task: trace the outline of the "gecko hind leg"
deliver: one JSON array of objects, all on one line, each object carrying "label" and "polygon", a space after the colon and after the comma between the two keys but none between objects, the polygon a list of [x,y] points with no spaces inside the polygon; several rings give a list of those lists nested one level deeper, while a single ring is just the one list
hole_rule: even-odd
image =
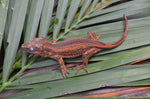
[{"label": "gecko hind leg", "polygon": [[100,51],[102,50],[97,48],[93,48],[85,52],[82,56],[83,64],[79,65],[78,64],[76,68],[72,68],[75,69],[77,69],[76,74],[79,74],[77,73],[81,70],[79,69],[83,69],[88,73],[87,67],[88,63],[88,60],[91,56],[99,51]]}]

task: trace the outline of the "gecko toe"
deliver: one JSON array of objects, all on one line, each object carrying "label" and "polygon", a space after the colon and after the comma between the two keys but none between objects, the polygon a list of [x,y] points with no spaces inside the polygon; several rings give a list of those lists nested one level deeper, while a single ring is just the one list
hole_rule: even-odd
[{"label": "gecko toe", "polygon": [[78,74],[81,69],[83,69],[87,72],[85,73],[88,73],[88,71],[86,67],[87,66],[81,65],[79,65],[75,68],[72,68],[77,70],[75,74]]},{"label": "gecko toe", "polygon": [[82,68],[84,69],[86,73],[88,73],[88,69],[86,68]]},{"label": "gecko toe", "polygon": [[66,69],[62,69],[61,72],[62,70],[62,74],[64,78],[67,78],[69,73],[70,72]]}]

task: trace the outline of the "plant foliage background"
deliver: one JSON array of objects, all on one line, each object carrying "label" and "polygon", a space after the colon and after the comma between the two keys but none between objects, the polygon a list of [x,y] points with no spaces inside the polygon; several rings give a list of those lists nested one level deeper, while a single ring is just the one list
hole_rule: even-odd
[{"label": "plant foliage background", "polygon": [[[150,38],[150,0],[0,0],[0,43],[1,51],[0,56],[1,60],[0,62],[2,70],[0,73],[0,91],[14,89],[28,89],[15,94],[4,98],[12,98],[16,99],[25,98],[34,98],[38,99],[45,98],[49,98],[61,95],[64,93],[75,93],[98,88],[104,85],[114,86],[123,85],[145,85],[150,84],[150,65],[124,65],[131,62],[142,59],[149,58],[150,56]],[[100,40],[106,42],[113,42],[118,40],[121,36],[124,31],[125,26],[124,22],[123,13],[128,17],[129,25],[129,31],[128,36],[124,43],[120,46],[116,48],[109,50],[103,51],[93,56],[89,61],[90,62],[88,66],[89,74],[86,74],[84,70],[81,70],[78,75],[74,75],[76,71],[69,68],[70,74],[67,79],[63,79],[60,71],[58,70],[42,72],[42,73],[31,74],[26,76],[18,76],[26,70],[33,69],[37,69],[43,67],[50,66],[58,64],[57,61],[48,58],[44,58],[37,56],[30,58],[28,53],[21,50],[20,49],[21,44],[27,42],[34,37],[46,37],[50,42],[53,38],[59,42],[59,41],[75,37],[87,37],[87,32],[91,31],[97,34],[100,34]],[[82,62],[81,58],[75,58],[73,59],[65,59],[65,63]]]}]

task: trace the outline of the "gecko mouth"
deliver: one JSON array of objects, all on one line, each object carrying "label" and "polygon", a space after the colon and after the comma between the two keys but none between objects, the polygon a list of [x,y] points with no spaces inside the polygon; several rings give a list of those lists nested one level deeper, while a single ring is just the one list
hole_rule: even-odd
[{"label": "gecko mouth", "polygon": [[20,48],[23,50],[29,52],[31,52],[29,48]]}]

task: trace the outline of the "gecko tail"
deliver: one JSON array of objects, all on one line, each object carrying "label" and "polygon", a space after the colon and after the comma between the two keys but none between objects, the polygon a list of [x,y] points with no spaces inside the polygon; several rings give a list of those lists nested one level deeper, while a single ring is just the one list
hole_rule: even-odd
[{"label": "gecko tail", "polygon": [[117,41],[113,43],[108,43],[105,45],[107,49],[108,48],[113,48],[118,46],[123,43],[123,42],[126,38],[128,33],[129,28],[128,27],[128,20],[126,16],[125,15],[124,13],[125,23],[126,23],[125,27],[125,31],[120,39],[120,40]]}]

